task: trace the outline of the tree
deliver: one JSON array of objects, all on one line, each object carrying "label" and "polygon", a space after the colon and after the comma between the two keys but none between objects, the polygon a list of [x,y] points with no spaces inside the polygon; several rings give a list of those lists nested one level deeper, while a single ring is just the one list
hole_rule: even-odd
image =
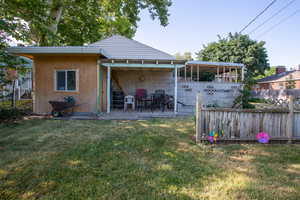
[{"label": "tree", "polygon": [[296,84],[295,80],[287,80],[285,84],[286,84],[286,89],[295,89],[296,88]]},{"label": "tree", "polygon": [[265,70],[263,75],[259,75],[254,77],[255,80],[257,80],[270,76],[275,74],[276,72],[276,67],[270,67],[270,69]]},{"label": "tree", "polygon": [[247,108],[251,107],[248,101],[250,97],[252,87],[255,83],[254,77],[259,75],[263,75],[265,71],[269,69],[269,66],[267,52],[265,47],[265,42],[261,41],[259,42],[251,39],[248,35],[244,35],[236,33],[235,34],[229,33],[227,37],[223,38],[219,36],[219,41],[210,43],[207,45],[205,45],[203,49],[196,53],[197,59],[205,61],[226,62],[242,63],[246,66],[246,70],[244,82],[244,86],[240,96],[236,99],[236,103],[241,104],[243,108]]},{"label": "tree", "polygon": [[177,60],[182,60],[183,58],[183,56],[179,53],[181,52],[178,52],[174,54],[174,56],[176,59]]},{"label": "tree", "polygon": [[177,60],[193,60],[192,55],[192,53],[190,52],[184,52],[183,55],[179,52],[176,52],[178,53],[174,53],[176,54],[174,55]]},{"label": "tree", "polygon": [[0,0],[1,4],[0,11],[0,19],[14,25],[17,34],[12,34],[13,38],[23,41],[27,43],[41,46],[60,45],[81,45],[94,42],[112,34],[120,34],[132,38],[136,31],[137,23],[140,19],[139,14],[141,10],[146,9],[150,12],[152,19],[158,18],[162,27],[167,25],[169,16],[168,9],[171,4],[171,0],[91,0]]},{"label": "tree", "polygon": [[269,69],[268,58],[266,48],[264,47],[265,43],[264,41],[258,42],[253,40],[247,35],[242,35],[237,33],[233,34],[229,33],[227,37],[223,38],[219,37],[219,41],[210,43],[207,45],[205,45],[203,49],[197,53],[197,59],[205,61],[228,62],[241,63],[245,64],[247,69],[247,73],[252,76],[264,74],[265,70]]}]

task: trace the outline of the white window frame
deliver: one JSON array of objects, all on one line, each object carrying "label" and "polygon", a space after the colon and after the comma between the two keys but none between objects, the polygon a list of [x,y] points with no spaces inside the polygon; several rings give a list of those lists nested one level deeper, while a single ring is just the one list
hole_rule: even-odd
[{"label": "white window frame", "polygon": [[[58,70],[54,70],[54,91],[57,92],[79,92],[79,70],[77,69],[56,69]],[[76,85],[75,90],[68,90],[67,85],[67,72],[70,71],[75,71]],[[65,83],[66,89],[64,90],[57,90],[57,72],[65,72]]]}]

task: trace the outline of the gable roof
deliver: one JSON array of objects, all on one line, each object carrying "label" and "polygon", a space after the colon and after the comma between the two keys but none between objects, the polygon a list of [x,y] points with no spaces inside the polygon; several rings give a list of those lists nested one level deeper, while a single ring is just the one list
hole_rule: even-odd
[{"label": "gable roof", "polygon": [[258,83],[268,82],[275,81],[294,72],[297,70],[291,70],[293,71],[289,71],[283,72],[279,74],[275,74],[261,79],[257,80]]},{"label": "gable roof", "polygon": [[126,37],[118,35],[114,35],[110,37],[88,45],[90,47],[98,47],[104,51],[108,56],[111,59],[131,59],[152,60],[175,60],[175,57],[169,54],[141,43],[135,40],[126,38]]}]

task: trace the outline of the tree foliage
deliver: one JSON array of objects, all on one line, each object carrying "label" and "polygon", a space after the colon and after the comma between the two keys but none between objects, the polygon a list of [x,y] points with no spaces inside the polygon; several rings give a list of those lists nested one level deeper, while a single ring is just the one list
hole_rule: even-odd
[{"label": "tree foliage", "polygon": [[265,73],[261,75],[259,75],[254,77],[255,80],[257,80],[270,76],[275,74],[276,72],[276,67],[271,67],[263,72]]},{"label": "tree foliage", "polygon": [[269,66],[267,52],[265,46],[265,42],[261,41],[260,42],[253,40],[247,35],[243,35],[236,33],[235,34],[229,33],[227,37],[223,38],[219,36],[219,41],[210,43],[207,45],[205,45],[203,49],[196,53],[197,59],[205,61],[226,62],[242,63],[246,66],[246,70],[244,82],[244,86],[240,96],[236,100],[236,104],[241,104],[243,108],[248,108],[252,106],[249,103],[250,96],[252,87],[255,82],[254,76],[263,75],[265,71],[269,69]]},{"label": "tree foliage", "polygon": [[219,37],[219,41],[210,43],[207,45],[205,45],[203,49],[197,53],[197,59],[205,61],[228,62],[241,63],[245,64],[248,73],[251,73],[251,76],[255,76],[257,75],[264,74],[265,70],[269,69],[269,66],[267,52],[265,47],[265,42],[261,41],[259,42],[251,39],[248,35],[234,34],[229,33],[227,37],[223,38]]},{"label": "tree foliage", "polygon": [[27,43],[41,46],[60,45],[82,45],[88,43],[94,42],[112,34],[120,34],[128,37],[132,37],[136,31],[138,21],[140,20],[139,15],[140,11],[144,9],[148,10],[152,19],[158,18],[162,26],[168,25],[168,9],[171,4],[171,0],[1,0],[0,16],[2,20],[14,26],[15,32],[12,36],[16,39]]},{"label": "tree foliage", "polygon": [[177,60],[193,60],[192,53],[190,52],[184,52],[182,55],[180,52],[176,52],[178,53],[174,53],[176,54],[174,55]]}]

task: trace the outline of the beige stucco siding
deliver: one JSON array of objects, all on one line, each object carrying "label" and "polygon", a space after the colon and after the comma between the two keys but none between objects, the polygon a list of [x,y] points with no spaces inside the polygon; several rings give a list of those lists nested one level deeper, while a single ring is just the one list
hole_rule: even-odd
[{"label": "beige stucco siding", "polygon": [[[34,111],[39,114],[46,114],[51,112],[51,106],[47,101],[54,100],[63,100],[63,97],[68,96],[74,96],[77,104],[83,104],[83,105],[76,107],[74,111],[77,112],[93,112],[97,111],[97,80],[98,76],[97,71],[97,56],[75,56],[39,56],[34,58],[34,65],[35,71],[34,75],[35,85],[34,92],[35,96]],[[74,69],[78,71],[78,91],[74,92],[69,92],[55,91],[54,76],[55,70],[67,70],[69,69]]]}]

